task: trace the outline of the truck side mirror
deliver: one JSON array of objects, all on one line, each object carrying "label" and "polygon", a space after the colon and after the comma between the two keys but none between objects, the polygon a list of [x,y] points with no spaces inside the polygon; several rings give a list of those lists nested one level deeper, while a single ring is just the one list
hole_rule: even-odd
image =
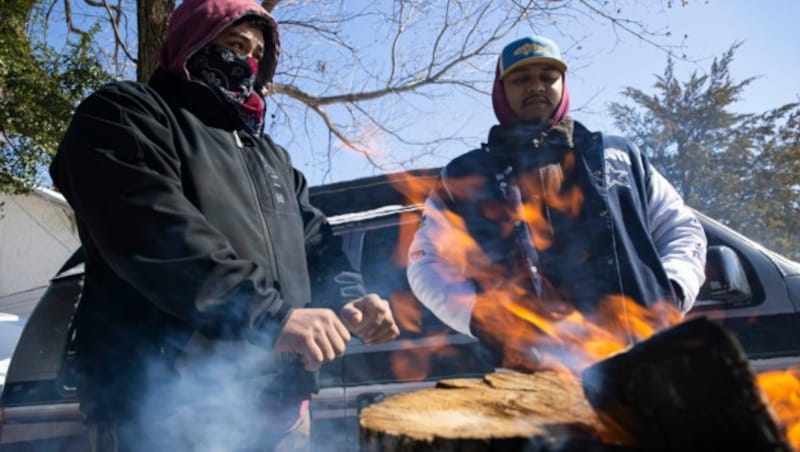
[{"label": "truck side mirror", "polygon": [[710,246],[707,251],[707,256],[705,269],[706,275],[706,280],[702,286],[698,295],[695,307],[730,307],[746,305],[752,301],[752,291],[748,282],[747,277],[739,257],[734,250],[726,246]]}]

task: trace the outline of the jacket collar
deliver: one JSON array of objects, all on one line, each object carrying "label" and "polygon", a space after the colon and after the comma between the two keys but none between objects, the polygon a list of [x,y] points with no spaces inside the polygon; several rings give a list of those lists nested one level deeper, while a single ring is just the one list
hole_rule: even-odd
[{"label": "jacket collar", "polygon": [[501,124],[492,127],[489,132],[488,143],[489,148],[500,150],[515,151],[537,148],[544,144],[560,148],[574,148],[573,138],[574,122],[571,118],[565,118],[558,124],[552,127],[548,125],[524,123],[518,123],[506,125]]},{"label": "jacket collar", "polygon": [[148,84],[159,93],[170,105],[186,109],[208,126],[232,131],[244,128],[244,124],[237,108],[220,92],[201,82],[183,79],[157,68]]}]

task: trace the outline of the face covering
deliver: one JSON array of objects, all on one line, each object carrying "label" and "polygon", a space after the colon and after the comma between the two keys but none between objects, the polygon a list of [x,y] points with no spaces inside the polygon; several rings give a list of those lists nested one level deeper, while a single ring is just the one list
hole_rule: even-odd
[{"label": "face covering", "polygon": [[237,106],[245,126],[251,133],[259,133],[262,127],[265,108],[265,103],[263,99],[254,88],[259,63],[252,57],[241,55],[230,49],[220,46],[210,44],[200,50],[191,57],[187,63],[187,67],[192,79],[200,81],[218,89],[226,98]]}]

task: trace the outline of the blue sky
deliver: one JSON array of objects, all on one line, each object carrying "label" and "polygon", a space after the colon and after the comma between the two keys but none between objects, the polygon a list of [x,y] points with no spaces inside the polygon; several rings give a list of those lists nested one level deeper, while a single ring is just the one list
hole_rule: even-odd
[{"label": "blue sky", "polygon": [[[648,0],[639,2],[623,2],[622,16],[637,18],[651,29],[671,31],[671,43],[682,43],[687,60],[676,60],[676,75],[683,81],[694,71],[703,72],[737,40],[743,43],[734,57],[731,73],[737,82],[750,77],[758,77],[746,90],[741,102],[733,107],[739,112],[759,113],[800,99],[800,53],[796,48],[800,39],[800,0],[688,0],[688,6],[665,7],[667,0]],[[666,53],[623,32],[612,28],[607,21],[586,19],[580,23],[558,23],[558,30],[536,30],[558,41],[570,66],[569,81],[573,107],[581,107],[572,115],[591,129],[614,133],[613,120],[607,113],[607,104],[625,100],[619,95],[623,88],[629,86],[651,93],[656,74],[662,73],[667,61]],[[411,126],[406,132],[411,140],[428,141],[454,133],[468,137],[470,145],[452,144],[441,149],[438,156],[422,158],[411,167],[437,166],[479,144],[495,121],[488,95],[454,95],[447,93],[433,101],[407,95],[395,106],[397,114],[408,115]],[[299,120],[292,132],[280,124],[267,131],[290,151],[295,165],[304,172],[312,185],[373,175],[379,172],[357,153],[343,149],[335,139],[328,149],[328,131],[318,123]],[[402,161],[420,151],[386,139],[378,134],[372,147],[391,162]],[[310,43],[284,41],[284,47],[300,52],[319,51],[323,62],[331,48],[327,42],[317,42],[315,47],[306,47]],[[366,47],[373,42],[375,27],[364,27],[359,33]],[[483,63],[487,91],[492,77],[493,61]],[[268,101],[268,114],[284,114],[276,109],[276,98]],[[503,44],[532,31],[525,28],[493,50],[499,52]],[[332,151],[332,166],[328,168],[326,151]],[[275,13],[280,22],[285,11],[278,8]],[[57,40],[60,35],[57,27],[50,36]],[[352,83],[360,83],[359,76],[354,74]],[[679,5],[682,0],[671,0]]]},{"label": "blue sky", "polygon": [[[745,91],[741,102],[733,108],[740,112],[758,113],[800,99],[800,53],[796,48],[800,38],[800,0],[690,0],[687,6],[660,7],[644,6],[632,15],[652,28],[671,31],[674,44],[682,42],[687,61],[676,60],[676,75],[683,81],[694,71],[706,72],[714,57],[719,57],[736,41],[744,42],[734,57],[731,73],[736,82],[751,77],[758,77]],[[591,129],[614,132],[611,119],[606,112],[608,103],[623,100],[619,93],[627,85],[648,92],[655,82],[655,76],[662,73],[667,61],[666,53],[629,35],[615,31],[605,22],[593,21],[591,27],[581,24],[574,32],[580,39],[580,49],[562,42],[570,68],[569,83],[574,107],[582,107],[573,115]],[[335,152],[332,170],[320,169],[320,160],[311,156],[309,148],[327,147],[327,132],[315,131],[312,142],[292,141],[279,130],[272,130],[277,142],[288,144],[296,166],[305,172],[312,185],[372,175],[378,172],[361,158],[348,150]],[[465,96],[438,100],[435,108],[428,108],[427,116],[420,116],[417,131],[422,139],[436,134],[455,121],[482,138],[495,121],[488,96],[469,98]],[[402,160],[408,150],[397,144],[377,139],[376,146],[381,153],[397,160]],[[417,166],[439,166],[469,148],[454,146],[440,157],[422,160]],[[560,31],[569,31],[570,24],[559,24]],[[492,68],[487,65],[486,80],[490,80]],[[481,138],[475,138],[476,147]]]},{"label": "blue sky", "polygon": [[[745,90],[742,102],[735,107],[740,112],[761,112],[800,99],[800,52],[797,47],[800,40],[800,0],[712,0],[707,1],[691,1],[687,7],[674,7],[652,15],[653,23],[668,25],[674,36],[689,35],[684,44],[687,57],[697,62],[676,61],[676,74],[683,80],[693,71],[703,72],[708,69],[714,57],[718,57],[736,41],[743,41],[733,60],[731,74],[737,81],[750,77],[759,77]],[[618,92],[625,86],[632,86],[646,91],[655,83],[655,74],[661,74],[666,64],[666,56],[652,47],[628,38],[611,50],[599,51],[589,66],[571,77],[572,96],[579,105],[599,91],[600,95],[591,106],[599,109],[609,101],[619,100]],[[608,123],[604,115],[577,114],[578,118],[584,120],[591,126],[606,129]],[[604,39],[598,47],[608,46],[608,31],[599,33]]]}]

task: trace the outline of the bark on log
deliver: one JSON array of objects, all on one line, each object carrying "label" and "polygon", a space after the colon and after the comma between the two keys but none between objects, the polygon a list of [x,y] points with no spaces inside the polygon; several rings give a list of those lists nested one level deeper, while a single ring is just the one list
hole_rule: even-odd
[{"label": "bark on log", "polygon": [[648,451],[713,451],[786,452],[791,451],[783,429],[755,383],[755,375],[743,350],[735,338],[707,319],[697,318],[662,332],[622,353],[595,364],[583,371],[582,380],[586,397],[604,422],[615,424],[626,430]]},{"label": "bark on log", "polygon": [[442,380],[433,388],[393,396],[364,409],[360,417],[360,444],[363,451],[519,451],[593,451],[632,450],[621,445],[613,446],[605,444],[603,438],[611,437],[583,396],[580,383],[575,376],[551,371],[541,371],[531,374],[512,372],[499,372],[485,375],[483,379],[460,379]]}]

